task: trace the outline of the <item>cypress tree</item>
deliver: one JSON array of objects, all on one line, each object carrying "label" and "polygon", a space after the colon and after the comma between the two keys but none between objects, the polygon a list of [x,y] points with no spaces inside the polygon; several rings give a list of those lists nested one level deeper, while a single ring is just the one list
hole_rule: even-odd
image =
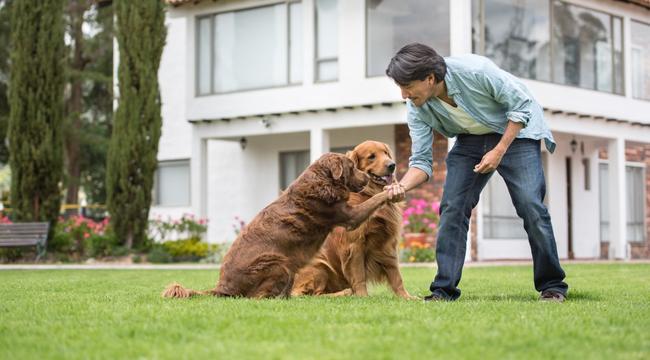
[{"label": "cypress tree", "polygon": [[10,110],[8,132],[10,152],[10,164],[12,171],[11,199],[14,221],[50,221],[53,225],[59,215],[63,164],[62,139],[64,74],[65,49],[64,47],[63,0],[16,0],[12,2],[11,33],[11,67],[9,89]]},{"label": "cypress tree", "polygon": [[157,152],[161,129],[160,98],[157,74],[166,35],[164,5],[162,0],[116,0],[117,36],[119,50],[118,85],[118,107],[115,113],[113,131],[110,143],[107,163],[107,184],[108,208],[111,215],[111,222],[116,234],[128,248],[142,244],[145,236],[152,196],[153,177],[157,164]]}]

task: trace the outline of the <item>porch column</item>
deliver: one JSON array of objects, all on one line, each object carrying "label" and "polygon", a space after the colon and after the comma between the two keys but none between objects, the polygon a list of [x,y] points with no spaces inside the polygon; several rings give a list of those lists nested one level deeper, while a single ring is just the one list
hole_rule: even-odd
[{"label": "porch column", "polygon": [[198,133],[199,132],[196,125],[193,127],[192,144],[192,150],[190,170],[191,191],[191,206],[196,217],[205,218],[207,215],[207,204],[206,200],[207,194],[207,189],[206,185],[207,181],[207,140],[201,137]]},{"label": "porch column", "polygon": [[627,257],[626,191],[625,140],[621,138],[608,141],[608,158],[609,162],[608,169],[608,174],[609,185],[608,189],[609,209],[609,258],[624,259]]},{"label": "porch column", "polygon": [[311,129],[310,134],[310,161],[312,163],[325,153],[330,151],[330,135],[328,130],[320,129]]},{"label": "porch column", "polygon": [[454,19],[450,23],[450,54],[453,55],[468,54],[472,52],[472,12],[472,5],[471,0],[449,0],[450,19]]}]

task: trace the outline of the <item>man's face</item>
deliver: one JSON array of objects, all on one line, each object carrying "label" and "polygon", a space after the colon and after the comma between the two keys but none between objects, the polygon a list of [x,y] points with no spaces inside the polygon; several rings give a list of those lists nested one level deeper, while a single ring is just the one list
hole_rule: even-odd
[{"label": "man's face", "polygon": [[419,107],[423,105],[426,101],[434,95],[435,87],[435,83],[433,75],[429,75],[426,79],[422,80],[415,80],[405,85],[397,85],[400,87],[401,93],[403,99],[410,99],[415,106]]}]

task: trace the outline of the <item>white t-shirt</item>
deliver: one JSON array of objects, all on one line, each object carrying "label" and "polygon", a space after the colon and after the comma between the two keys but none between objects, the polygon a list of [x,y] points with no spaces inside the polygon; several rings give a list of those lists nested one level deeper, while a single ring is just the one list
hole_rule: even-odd
[{"label": "white t-shirt", "polygon": [[454,107],[446,102],[441,100],[440,102],[443,106],[448,112],[452,120],[465,130],[468,134],[477,135],[482,135],[495,132],[494,131],[482,124],[475,120],[466,112],[459,107],[458,106]]}]

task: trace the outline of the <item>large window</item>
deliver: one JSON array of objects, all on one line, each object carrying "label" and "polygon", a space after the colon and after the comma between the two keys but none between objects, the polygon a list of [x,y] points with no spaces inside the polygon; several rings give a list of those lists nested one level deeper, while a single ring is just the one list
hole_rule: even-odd
[{"label": "large window", "polygon": [[505,182],[501,176],[494,174],[489,181],[482,193],[483,227],[483,239],[529,239],[523,225],[523,220],[517,215],[508,192]]},{"label": "large window", "polygon": [[449,16],[449,1],[413,0],[366,0],[367,20],[367,76],[380,76],[385,74],[385,70],[392,56],[403,46],[409,43],[418,42],[431,46],[440,54],[444,56],[449,54],[450,21]]},{"label": "large window", "polygon": [[199,18],[197,22],[197,94],[201,95],[295,84],[302,82],[302,51],[301,4],[297,2],[289,2],[237,11],[221,13]]},{"label": "large window", "polygon": [[621,18],[557,0],[473,0],[473,46],[475,52],[488,56],[504,69],[518,76],[618,94],[623,94],[622,22]]},{"label": "large window", "polygon": [[329,81],[338,79],[338,0],[316,0],[315,4],[316,14],[316,51],[315,72],[317,81]]},{"label": "large window", "polygon": [[[632,242],[645,241],[645,191],[645,168],[642,166],[628,166],[626,168],[626,212],[627,240]],[[610,228],[609,201],[608,196],[609,192],[608,183],[609,172],[607,163],[601,163],[599,169],[600,189],[600,240],[603,242],[609,242],[610,238],[609,234]]]},{"label": "large window", "polygon": [[650,25],[632,21],[631,26],[631,38],[632,92],[633,97],[641,99],[650,100]]},{"label": "large window", "polygon": [[190,206],[190,171],[189,160],[183,160],[181,161],[170,161],[160,162],[155,176],[154,197],[154,205],[159,206]]},{"label": "large window", "polygon": [[[547,81],[551,80],[550,63],[550,33],[549,0],[531,0],[527,1],[513,0],[497,0],[487,1],[473,0],[474,15],[474,52],[484,54],[505,69],[515,75],[527,78]],[[480,27],[481,20],[484,20],[485,27]]]}]

